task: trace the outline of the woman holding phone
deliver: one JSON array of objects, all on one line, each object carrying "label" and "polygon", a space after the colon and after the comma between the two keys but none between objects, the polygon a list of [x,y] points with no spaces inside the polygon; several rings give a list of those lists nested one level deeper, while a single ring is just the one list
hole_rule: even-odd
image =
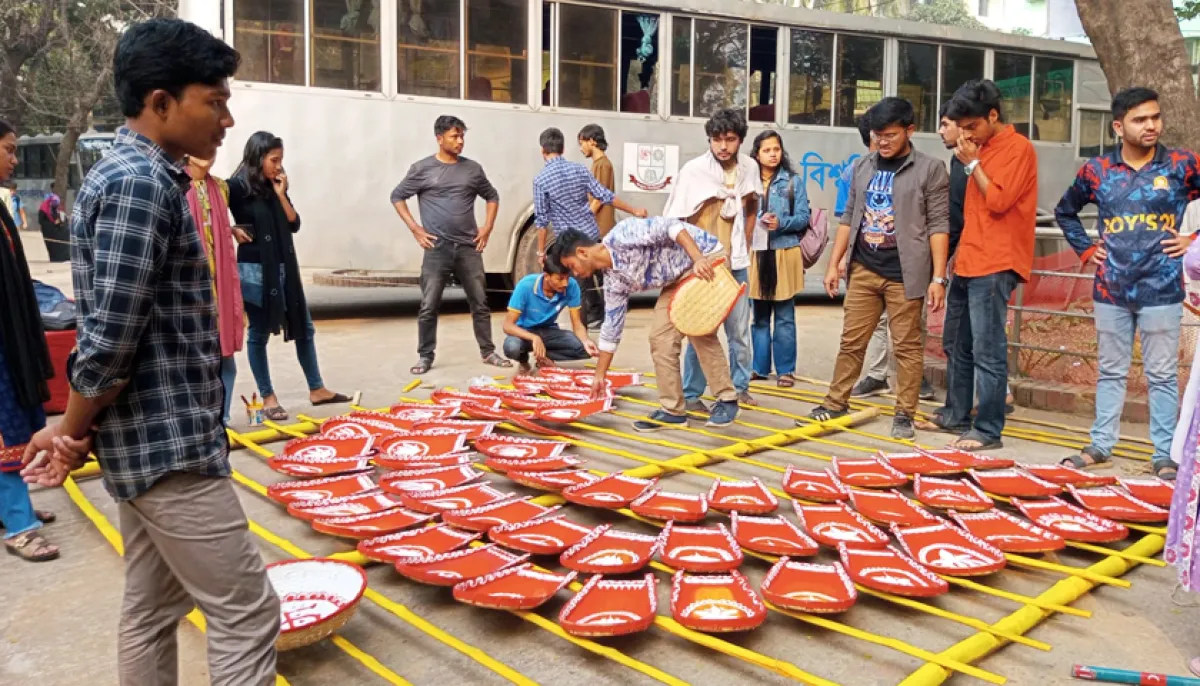
[{"label": "woman holding phone", "polygon": [[283,141],[269,132],[258,131],[247,141],[242,162],[229,181],[229,206],[237,224],[250,229],[249,242],[239,245],[237,257],[243,299],[248,322],[247,351],[250,367],[263,400],[265,417],[274,421],[287,420],[288,414],[278,401],[271,382],[267,345],[271,336],[282,332],[284,340],[294,340],[298,360],[305,374],[312,404],[319,405],[349,402],[348,397],[325,388],[320,372],[314,341],[315,331],[306,301],[292,237],[300,228],[300,218],[288,196],[288,179],[283,167]]},{"label": "woman holding phone", "polygon": [[751,155],[759,164],[766,200],[760,204],[759,217],[755,231],[766,231],[768,236],[766,249],[755,251],[750,265],[749,285],[753,308],[752,338],[754,379],[766,379],[772,370],[772,361],[778,375],[777,386],[785,388],[793,387],[797,353],[794,296],[804,289],[804,267],[800,241],[809,224],[810,212],[804,178],[793,171],[790,159],[777,132],[768,129],[754,139]]}]

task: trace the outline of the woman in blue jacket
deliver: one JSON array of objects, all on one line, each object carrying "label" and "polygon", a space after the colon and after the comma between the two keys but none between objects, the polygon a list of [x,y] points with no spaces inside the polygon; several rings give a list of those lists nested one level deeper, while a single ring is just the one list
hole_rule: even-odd
[{"label": "woman in blue jacket", "polygon": [[[755,138],[751,154],[759,164],[763,186],[766,190],[766,201],[760,204],[757,230],[766,230],[768,236],[767,249],[755,251],[750,267],[749,284],[753,307],[752,339],[753,343],[753,370],[755,379],[765,379],[771,373],[773,359],[779,387],[790,388],[794,385],[797,350],[794,303],[792,298],[804,288],[804,267],[800,241],[809,224],[810,212],[804,178],[794,172],[779,133],[767,129]],[[771,327],[774,316],[774,332]]]}]

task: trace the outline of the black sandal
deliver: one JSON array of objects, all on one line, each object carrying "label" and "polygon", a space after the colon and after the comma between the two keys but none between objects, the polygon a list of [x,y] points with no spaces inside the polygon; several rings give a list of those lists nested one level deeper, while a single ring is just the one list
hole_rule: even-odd
[{"label": "black sandal", "polygon": [[1152,463],[1152,470],[1157,478],[1167,481],[1175,481],[1177,476],[1178,466],[1174,461],[1167,459],[1168,460],[1157,461]]},{"label": "black sandal", "polygon": [[318,401],[312,402],[312,406],[318,406],[332,404],[342,404],[350,402],[351,398],[340,393],[334,393],[334,395],[328,398]]},{"label": "black sandal", "polygon": [[482,358],[483,363],[493,366],[503,368],[511,368],[513,365],[511,360],[505,358],[494,352],[486,357]]},{"label": "black sandal", "polygon": [[[976,430],[972,429],[963,434],[957,439],[949,444],[949,447],[969,452],[980,452],[1002,448],[1003,444],[1001,440],[989,440]],[[961,445],[965,440],[979,444],[973,447]]]},{"label": "black sandal", "polygon": [[421,358],[419,362],[410,368],[410,373],[414,375],[421,375],[426,373],[431,369],[433,362],[433,358]]},{"label": "black sandal", "polygon": [[1086,470],[1093,469],[1105,466],[1111,461],[1111,456],[1102,453],[1092,446],[1087,446],[1078,453],[1059,460],[1061,465],[1069,465],[1081,470]]}]

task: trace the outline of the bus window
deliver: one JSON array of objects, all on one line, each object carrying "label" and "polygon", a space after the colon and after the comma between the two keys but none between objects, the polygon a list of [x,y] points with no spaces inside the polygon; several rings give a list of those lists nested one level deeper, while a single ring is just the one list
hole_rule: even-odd
[{"label": "bus window", "polygon": [[[461,25],[459,2],[426,3],[422,14],[415,13],[408,2],[398,2],[397,91],[402,94],[454,98],[460,98],[460,35]],[[481,89],[473,99],[491,100],[491,88],[489,83],[484,94]]]},{"label": "bus window", "polygon": [[1106,154],[1114,149],[1115,145],[1112,130],[1112,118],[1110,112],[1099,110],[1080,110],[1080,136],[1077,157],[1088,159]]},{"label": "bus window", "polygon": [[467,67],[468,99],[520,104],[527,103],[527,0],[466,0]]},{"label": "bus window", "polygon": [[750,30],[750,65],[749,104],[748,119],[752,121],[775,122],[775,99],[778,28],[752,26]]},{"label": "bus window", "polygon": [[968,81],[983,78],[984,74],[984,50],[951,46],[942,46],[942,63],[940,93],[939,101],[944,102],[950,99],[956,90]]},{"label": "bus window", "polygon": [[693,20],[689,18],[675,17],[672,26],[672,81],[670,85],[672,94],[671,109],[671,114],[675,116],[691,116],[691,34]]},{"label": "bus window", "polygon": [[747,104],[748,25],[739,23],[698,19],[694,21],[693,43],[695,71],[694,76],[694,100],[692,106],[692,116],[707,117],[724,108],[745,109]]},{"label": "bus window", "polygon": [[1012,124],[1018,133],[1030,137],[1030,117],[1032,90],[1032,58],[1028,56],[997,51],[994,55],[994,81],[1001,92],[1001,113],[1005,121]]},{"label": "bus window", "polygon": [[564,107],[611,111],[617,110],[617,72],[618,54],[617,25],[618,13],[615,9],[560,3],[558,22],[558,105]]},{"label": "bus window", "polygon": [[[311,86],[361,91],[381,91],[381,64],[378,11],[372,11],[369,3],[348,3],[343,0],[310,0],[312,67]],[[352,11],[348,7],[357,4],[358,8]]]},{"label": "bus window", "polygon": [[844,127],[855,127],[857,118],[883,97],[882,81],[884,68],[884,40],[855,36],[839,35],[837,42],[837,99],[834,125]]},{"label": "bus window", "polygon": [[76,149],[79,171],[82,175],[86,175],[90,170],[104,155],[112,146],[112,138],[90,138],[78,140]]},{"label": "bus window", "polygon": [[306,85],[305,71],[304,0],[236,0],[234,6],[234,46],[243,56],[237,77],[241,80],[298,85]]},{"label": "bus window", "polygon": [[646,114],[658,111],[658,83],[656,68],[659,59],[658,32],[661,15],[636,12],[622,11],[620,23],[620,53],[619,76],[621,80],[621,94],[620,111]]},{"label": "bus window", "polygon": [[901,41],[899,45],[898,83],[897,94],[912,103],[916,111],[916,131],[932,132],[937,129],[938,96],[937,85],[938,45]]},{"label": "bus window", "polygon": [[792,29],[791,34],[791,64],[790,68],[788,122],[794,124],[829,125],[831,112],[831,93],[830,84],[832,76],[833,34]]},{"label": "bus window", "polygon": [[1074,77],[1074,64],[1072,60],[1043,57],[1035,58],[1034,73],[1034,89],[1035,117],[1038,124],[1033,140],[1060,142],[1071,142],[1072,113]]}]

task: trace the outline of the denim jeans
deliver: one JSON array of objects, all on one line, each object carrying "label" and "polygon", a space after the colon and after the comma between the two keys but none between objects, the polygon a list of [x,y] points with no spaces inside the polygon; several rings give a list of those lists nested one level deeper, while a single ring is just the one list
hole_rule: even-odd
[{"label": "denim jeans", "polygon": [[978,410],[973,427],[975,431],[989,441],[999,440],[1005,424],[1004,408],[1007,384],[1007,304],[1019,278],[1013,271],[1006,271],[981,277],[954,277],[948,289],[944,329],[954,342],[949,361],[947,400],[942,412],[943,421],[948,427],[971,428],[971,414],[976,387],[979,395]]},{"label": "denim jeans", "polygon": [[[275,394],[271,379],[267,349],[267,345],[271,336],[270,331],[260,325],[266,318],[257,314],[253,305],[246,304],[248,316],[247,357],[260,395],[265,398]],[[325,387],[321,376],[315,346],[315,331],[310,313],[306,311],[306,326],[308,335],[304,340],[294,339],[297,357],[306,377],[309,390],[314,391]]]},{"label": "denim jeans", "polygon": [[[795,314],[795,304],[792,298],[780,301],[752,300],[753,318],[752,332],[753,348],[753,369],[756,374],[766,377],[771,371],[774,362],[775,371],[780,375],[794,374],[796,367],[797,348]],[[774,320],[774,330],[772,333],[772,316]]]},{"label": "denim jeans", "polygon": [[41,524],[37,517],[30,499],[28,487],[18,472],[0,472],[0,519],[3,523],[5,528],[5,538],[11,538],[23,533],[40,528]]},{"label": "denim jeans", "polygon": [[1099,366],[1096,395],[1096,415],[1091,431],[1091,446],[1108,456],[1118,440],[1120,419],[1124,406],[1127,379],[1132,359],[1135,331],[1141,330],[1143,368],[1148,384],[1148,398],[1150,418],[1150,437],[1154,447],[1153,462],[1169,461],[1178,408],[1178,344],[1181,330],[1182,304],[1149,307],[1121,306],[1095,302],[1095,322],[1097,334]]},{"label": "denim jeans", "polygon": [[223,419],[225,424],[229,424],[230,420],[234,389],[234,385],[237,373],[236,359],[232,356],[223,357],[221,363],[221,377],[225,392],[223,412]]},{"label": "denim jeans", "polygon": [[467,298],[472,316],[474,333],[482,358],[486,358],[495,352],[492,336],[490,311],[487,302],[485,273],[482,256],[471,244],[456,244],[444,238],[437,241],[433,247],[424,251],[420,279],[422,300],[418,315],[418,355],[420,359],[432,360],[435,356],[438,319],[445,287],[450,283],[451,276],[455,277],[461,285]]},{"label": "denim jeans", "polygon": [[[723,324],[729,346],[730,371],[735,389],[739,393],[748,391],[753,353],[750,328],[751,309],[749,296],[742,294]],[[684,358],[683,381],[685,399],[689,401],[699,399],[707,385],[707,380],[691,343],[689,341]],[[738,283],[748,283],[748,269],[731,271]]]},{"label": "denim jeans", "polygon": [[[546,349],[547,357],[553,361],[576,361],[591,358],[582,342],[573,332],[564,330],[555,325],[528,329],[528,332],[540,337]],[[504,353],[507,358],[523,363],[528,363],[533,347],[532,342],[512,335],[506,337],[503,346]]]}]

